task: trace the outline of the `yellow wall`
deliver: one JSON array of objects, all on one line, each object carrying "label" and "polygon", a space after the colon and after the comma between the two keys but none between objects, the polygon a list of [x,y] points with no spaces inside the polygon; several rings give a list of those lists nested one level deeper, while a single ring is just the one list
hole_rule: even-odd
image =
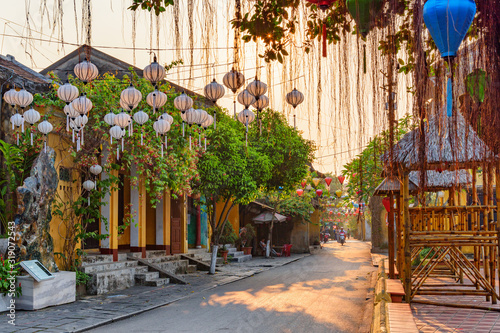
[{"label": "yellow wall", "polygon": [[[232,209],[228,216],[228,220],[231,224],[236,234],[237,233],[238,235],[240,226],[239,219],[239,205],[235,205]],[[223,201],[219,201],[216,206],[216,214],[217,220],[216,219],[217,223],[223,210],[225,202]],[[228,208],[232,203],[231,200],[228,204]],[[226,207],[226,211],[227,213],[227,209]]]},{"label": "yellow wall", "polygon": [[311,215],[311,222],[309,226],[309,239],[310,245],[313,245],[316,240],[320,240],[320,222],[319,224],[321,212],[317,209],[315,209],[313,213]]},{"label": "yellow wall", "polygon": [[[65,139],[56,134],[48,134],[48,140],[47,145],[55,150],[55,161],[54,166],[59,177],[60,167],[70,168],[73,167],[73,159],[68,152],[70,146],[72,146],[71,138]],[[57,202],[69,203],[75,201],[80,197],[82,189],[80,176],[77,172],[73,172],[69,177],[76,182],[59,180],[57,189],[53,204]],[[65,240],[68,227],[72,226],[74,220],[63,221],[57,216],[53,214],[50,224],[50,233],[53,239],[54,249],[54,253],[64,253]],[[53,122],[54,127],[60,124],[65,123],[65,119],[60,118]],[[62,268],[62,262],[59,256],[55,256],[55,260],[57,265]],[[46,108],[38,109],[42,116],[47,110]],[[40,138],[39,132],[34,132],[35,138]],[[75,248],[80,248],[79,242]]]},{"label": "yellow wall", "polygon": [[146,210],[146,244],[149,245],[155,245],[156,243],[156,209],[151,206],[149,194],[147,197]]},{"label": "yellow wall", "polygon": [[[118,236],[118,244],[119,246],[124,245],[129,245],[130,243],[130,224],[123,232],[123,233]],[[131,199],[130,194],[130,179],[127,177],[125,177],[124,182],[124,189],[123,187],[124,193],[124,206],[126,206],[128,202],[129,204]],[[132,221],[133,224],[137,221]]]}]

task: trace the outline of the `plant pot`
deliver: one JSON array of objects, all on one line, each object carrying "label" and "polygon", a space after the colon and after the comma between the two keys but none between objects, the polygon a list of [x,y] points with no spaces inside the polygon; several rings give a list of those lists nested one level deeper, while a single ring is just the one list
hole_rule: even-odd
[{"label": "plant pot", "polygon": [[222,257],[223,257],[225,265],[226,263],[227,265],[227,260],[228,252],[230,251],[226,250],[221,250],[220,252]]},{"label": "plant pot", "polygon": [[252,247],[242,247],[242,251],[243,250],[245,255],[251,255]]},{"label": "plant pot", "polygon": [[4,312],[9,310],[8,308],[10,304],[11,297],[7,295],[0,294],[0,312]]},{"label": "plant pot", "polygon": [[84,284],[80,284],[76,286],[76,296],[79,297],[85,296],[87,294],[86,289],[86,285]]}]

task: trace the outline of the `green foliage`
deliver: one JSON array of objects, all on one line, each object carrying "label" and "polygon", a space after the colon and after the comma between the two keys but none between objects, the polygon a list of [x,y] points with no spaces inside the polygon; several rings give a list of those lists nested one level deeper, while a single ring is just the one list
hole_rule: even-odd
[{"label": "green foliage", "polygon": [[[370,141],[367,147],[355,158],[352,161],[345,165],[342,174],[348,178],[348,183],[346,184],[348,197],[344,198],[347,203],[351,201],[368,203],[376,188],[382,180],[383,165],[380,159],[381,155],[389,148],[389,130],[383,132]],[[412,129],[411,118],[409,114],[399,120],[394,132],[396,142],[405,134]]]},{"label": "green foliage", "polygon": [[298,131],[288,124],[283,114],[269,109],[260,112],[261,126],[258,125],[256,120],[249,133],[249,139],[259,154],[267,155],[272,165],[271,178],[263,185],[266,189],[274,191],[281,187],[287,191],[294,189],[299,182],[307,175],[307,164],[311,163],[314,157],[315,147],[313,142],[303,138]]},{"label": "green foliage", "polygon": [[127,9],[135,11],[140,7],[143,10],[147,10],[149,11],[154,10],[155,14],[157,17],[160,13],[165,11],[167,7],[171,5],[173,6],[174,4],[174,0],[133,0],[133,4]]},{"label": "green foliage", "polygon": [[[18,276],[20,272],[20,268],[19,263],[12,263],[8,260],[3,260],[5,259],[0,255],[0,294],[6,295],[11,293],[11,280],[15,283],[15,279],[13,280],[10,278]],[[18,297],[22,295],[21,282],[15,287],[13,296]]]},{"label": "green foliage", "polygon": [[23,148],[17,146],[0,140],[0,152],[3,159],[3,164],[5,168],[0,168],[0,223],[4,226],[4,230],[7,230],[7,222],[13,220],[17,208],[15,192],[18,186],[22,186],[23,182],[29,175],[33,163],[40,149],[40,144],[36,144],[32,146],[28,144],[22,146]]},{"label": "green foliage", "polygon": [[244,227],[241,233],[240,232],[242,246],[244,246],[248,243],[249,244],[251,244],[251,241],[255,238],[256,234],[255,228],[254,227],[251,223],[247,223]]},{"label": "green foliage", "polygon": [[238,237],[232,225],[232,224],[227,221],[224,225],[219,241],[223,244],[223,250],[226,250],[225,245],[228,244],[233,244],[237,241]]}]

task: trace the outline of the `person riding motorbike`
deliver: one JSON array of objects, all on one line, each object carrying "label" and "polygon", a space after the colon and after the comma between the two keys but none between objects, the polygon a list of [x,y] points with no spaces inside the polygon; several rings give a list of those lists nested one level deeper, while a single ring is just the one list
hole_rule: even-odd
[{"label": "person riding motorbike", "polygon": [[341,229],[339,232],[339,239],[342,246],[344,245],[346,237],[346,233],[343,228],[342,226]]}]

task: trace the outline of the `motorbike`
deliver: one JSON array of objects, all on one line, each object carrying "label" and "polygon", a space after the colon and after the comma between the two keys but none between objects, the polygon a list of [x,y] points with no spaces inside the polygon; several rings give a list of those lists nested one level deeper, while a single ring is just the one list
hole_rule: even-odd
[{"label": "motorbike", "polygon": [[345,242],[345,235],[341,235],[339,236],[341,245],[343,246]]},{"label": "motorbike", "polygon": [[323,242],[326,243],[328,242],[330,234],[329,233],[325,233],[323,236]]}]

